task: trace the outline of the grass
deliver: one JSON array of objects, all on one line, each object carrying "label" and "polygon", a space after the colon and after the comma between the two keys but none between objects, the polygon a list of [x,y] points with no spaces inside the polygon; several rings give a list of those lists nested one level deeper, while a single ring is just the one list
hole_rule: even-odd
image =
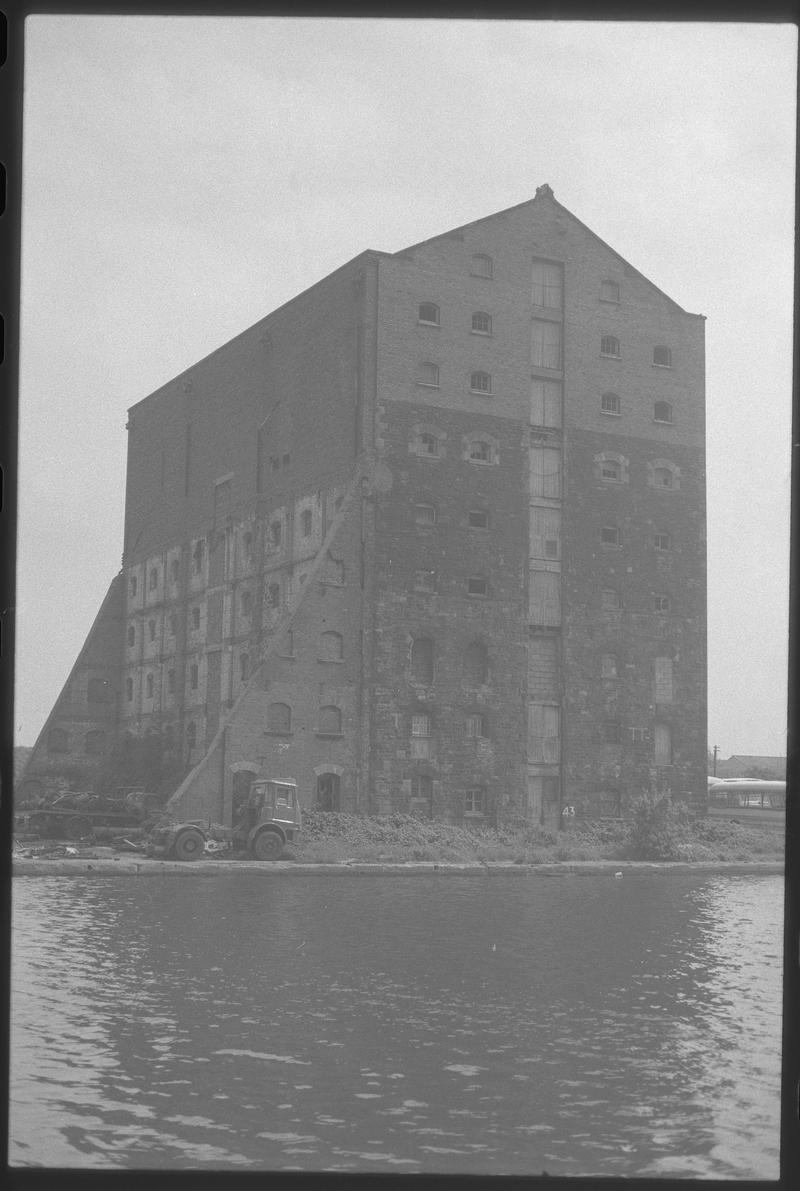
[{"label": "grass", "polygon": [[301,839],[284,855],[300,862],[341,863],[348,860],[395,863],[412,861],[459,862],[503,861],[526,864],[578,861],[662,858],[689,861],[783,861],[784,852],[783,825],[701,819],[684,824],[673,840],[670,856],[646,856],[634,837],[630,824],[617,822],[573,822],[566,831],[554,832],[532,825],[519,825],[497,828],[485,826],[459,826],[420,820],[412,816],[399,814],[368,818],[339,813],[305,812]]}]

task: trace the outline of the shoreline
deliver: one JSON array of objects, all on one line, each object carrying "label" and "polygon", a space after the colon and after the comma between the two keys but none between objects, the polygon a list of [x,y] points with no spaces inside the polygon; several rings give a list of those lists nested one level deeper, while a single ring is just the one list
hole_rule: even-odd
[{"label": "shoreline", "polygon": [[560,861],[521,864],[513,861],[467,862],[437,862],[431,861],[387,862],[346,861],[337,863],[314,862],[201,859],[188,862],[152,859],[127,852],[114,857],[84,857],[44,859],[17,857],[12,858],[12,877],[61,876],[111,876],[140,877],[167,876],[205,877],[236,872],[258,873],[264,876],[346,875],[369,876],[483,876],[502,875],[531,876],[595,876],[645,872],[666,875],[676,872],[730,873],[750,873],[758,875],[782,875],[786,869],[783,861],[643,861],[618,860]]}]

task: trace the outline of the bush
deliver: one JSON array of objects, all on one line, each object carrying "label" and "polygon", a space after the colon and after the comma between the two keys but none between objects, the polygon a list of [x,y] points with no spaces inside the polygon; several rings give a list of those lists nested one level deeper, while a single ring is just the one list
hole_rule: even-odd
[{"label": "bush", "polygon": [[633,821],[628,834],[626,852],[631,859],[665,861],[686,859],[689,840],[689,819],[686,809],[673,803],[668,795],[645,794],[635,801],[631,808]]}]

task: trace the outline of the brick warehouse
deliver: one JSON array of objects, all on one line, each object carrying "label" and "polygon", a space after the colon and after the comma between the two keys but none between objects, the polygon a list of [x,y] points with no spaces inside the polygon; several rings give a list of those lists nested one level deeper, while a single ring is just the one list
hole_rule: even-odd
[{"label": "brick warehouse", "polygon": [[567,806],[582,814],[620,814],[634,795],[655,788],[700,801],[706,789],[704,318],[684,311],[566,210],[544,184],[533,199],[397,253],[364,252],[130,409],[123,564],[32,754],[23,787],[42,789],[67,771],[87,785],[120,734],[156,729],[181,753],[187,774],[170,801],[175,813],[230,822],[233,806],[256,774],[297,779],[304,804],[364,813],[409,810],[454,822],[521,816],[554,826]]}]

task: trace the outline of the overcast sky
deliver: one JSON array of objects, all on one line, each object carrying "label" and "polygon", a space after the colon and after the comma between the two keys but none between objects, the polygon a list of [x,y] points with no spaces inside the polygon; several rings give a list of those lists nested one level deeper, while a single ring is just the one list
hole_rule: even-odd
[{"label": "overcast sky", "polygon": [[707,315],[709,646],[709,744],[729,753],[782,754],[785,750],[793,257],[796,34],[792,26],[36,16],[26,21],[16,725],[18,743],[32,745],[60,691],[121,560],[127,408],[363,249],[395,250],[531,198],[540,184],[686,310]]}]

